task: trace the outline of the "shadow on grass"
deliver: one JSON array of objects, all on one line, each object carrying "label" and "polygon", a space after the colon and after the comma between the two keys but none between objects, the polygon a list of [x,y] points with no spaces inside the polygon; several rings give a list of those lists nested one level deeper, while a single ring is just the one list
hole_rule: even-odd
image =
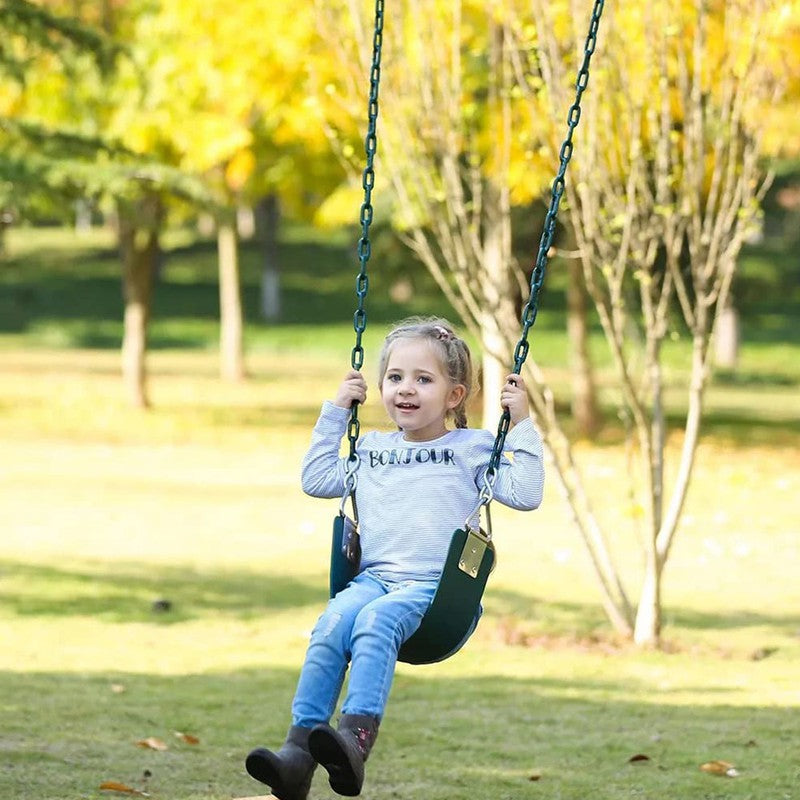
[{"label": "shadow on grass", "polygon": [[[719,439],[728,439],[737,444],[781,446],[797,447],[800,442],[800,419],[789,409],[763,408],[753,407],[746,411],[740,408],[733,411],[708,408],[704,411],[702,423],[702,435],[709,435]],[[670,414],[669,418],[670,424],[677,426],[685,423],[685,415]]]},{"label": "shadow on grass", "polygon": [[[780,448],[797,448],[800,444],[800,420],[792,407],[754,406],[732,410],[716,409],[707,404],[703,412],[700,437],[702,441],[709,439],[738,446],[760,446]],[[605,410],[604,426],[595,445],[617,447],[626,441],[626,430],[619,422],[614,409],[608,406]],[[672,410],[667,413],[667,423],[671,432],[683,432],[686,420],[685,412]],[[570,436],[576,436],[568,403],[556,403],[557,413],[563,421],[563,426]]]},{"label": "shadow on grass", "polygon": [[[149,564],[88,562],[68,567],[57,567],[8,560],[0,561],[0,611],[17,616],[42,616],[55,617],[88,616],[117,623],[150,622],[170,625],[218,613],[251,620],[272,612],[308,606],[322,607],[327,600],[326,575],[306,580],[243,570],[196,570],[192,568]],[[538,633],[580,637],[609,636],[609,628],[599,604],[556,602],[490,587],[484,600],[487,614],[509,637],[536,641]],[[800,629],[800,614],[777,611],[761,613],[740,609],[728,609],[725,613],[715,614],[670,605],[665,609],[667,626],[703,632],[765,627],[792,638]],[[168,601],[167,610],[156,601]]]},{"label": "shadow on grass", "polygon": [[[69,253],[41,251],[24,257],[7,259],[0,302],[0,332],[22,334],[38,327],[61,328],[65,346],[98,347],[118,347],[121,339],[123,302],[117,252],[92,249]],[[150,346],[156,349],[166,347],[196,347],[213,345],[218,335],[219,299],[215,242],[208,241],[167,251],[154,290]],[[336,241],[291,240],[280,243],[280,260],[282,271],[282,316],[284,325],[350,322],[355,305],[355,280],[357,265],[354,250]],[[391,278],[377,270],[371,280],[368,308],[371,322],[386,324],[410,313],[440,313],[450,308],[428,276],[412,303],[399,303],[390,299]],[[255,242],[241,245],[241,291],[245,317],[252,326],[261,323],[261,255]],[[164,326],[184,326],[179,333],[165,331]]]},{"label": "shadow on grass", "polygon": [[720,386],[730,387],[795,386],[800,382],[800,378],[794,375],[789,375],[775,371],[755,372],[751,370],[740,369],[736,371],[719,369],[713,375],[713,383]]},{"label": "shadow on grass", "polygon": [[[158,565],[89,563],[73,567],[62,568],[0,560],[0,611],[19,616],[45,616],[52,617],[91,616],[110,622],[127,623],[143,621],[172,624],[202,617],[216,612],[242,619],[256,618],[272,611],[314,605],[321,607],[327,600],[327,586],[324,576],[307,582],[278,575],[234,570],[200,571],[189,568]],[[7,578],[11,586],[4,591],[2,578]]]},{"label": "shadow on grass", "polygon": [[[625,798],[703,798],[713,800],[795,797],[798,777],[794,746],[800,733],[800,716],[794,708],[725,705],[718,695],[699,704],[673,705],[658,699],[659,690],[614,679],[484,677],[467,679],[442,676],[434,668],[398,676],[378,741],[367,766],[366,796],[378,800],[419,795],[430,800],[504,800],[551,797],[563,800],[621,800]],[[297,670],[269,668],[200,675],[131,674],[123,669],[108,673],[0,673],[0,702],[8,713],[0,737],[3,759],[0,780],[1,796],[21,800],[62,800],[66,797],[100,798],[100,782],[114,780],[171,800],[210,800],[267,794],[244,773],[243,757],[254,745],[278,746],[286,730]],[[741,772],[736,782],[704,773],[698,766],[713,759],[731,761]],[[320,800],[334,797],[321,770],[316,774],[310,797]],[[156,751],[135,746],[148,736],[163,740],[168,749]],[[200,742],[191,746],[172,734],[176,731],[193,734]],[[630,764],[636,753],[648,757]]]},{"label": "shadow on grass", "polygon": [[[599,604],[556,602],[524,595],[505,589],[495,590],[489,587],[484,602],[488,614],[502,621],[505,617],[521,626],[531,625],[533,630],[562,634],[567,631],[577,636],[609,635],[610,628]],[[712,613],[668,604],[664,609],[667,640],[671,627],[696,631],[721,631],[763,627],[770,628],[784,636],[793,637],[800,633],[800,614],[795,610],[776,609],[772,612],[757,613],[751,610],[729,608],[723,613]]]}]

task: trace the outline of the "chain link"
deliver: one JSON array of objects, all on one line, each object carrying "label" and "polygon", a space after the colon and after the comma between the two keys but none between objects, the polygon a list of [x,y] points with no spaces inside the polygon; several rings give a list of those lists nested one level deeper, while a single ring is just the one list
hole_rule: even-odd
[{"label": "chain link", "polygon": [[[538,298],[545,277],[549,253],[554,235],[558,210],[565,188],[565,173],[573,152],[573,134],[580,120],[582,96],[588,85],[590,61],[596,47],[598,30],[605,0],[595,0],[591,16],[589,32],[585,41],[583,61],[576,80],[576,95],[567,117],[568,131],[559,151],[559,168],[551,187],[551,197],[530,282],[530,294],[521,314],[522,330],[520,339],[515,347],[513,373],[519,374],[529,352],[528,336],[538,314]],[[356,281],[357,306],[353,319],[356,342],[350,357],[353,369],[360,370],[364,362],[362,339],[367,320],[365,304],[369,284],[367,266],[371,253],[369,229],[373,219],[372,194],[375,182],[374,159],[377,148],[377,126],[381,55],[383,40],[384,0],[376,0],[372,59],[368,108],[368,128],[365,140],[366,164],[362,177],[364,199],[360,211],[361,235],[357,248],[359,271]],[[486,474],[487,482],[492,483],[499,465],[510,424],[510,414],[506,409],[501,417]],[[349,460],[356,460],[356,446],[360,431],[357,403],[353,403],[347,433],[350,446]]]},{"label": "chain link", "polygon": [[[370,75],[370,87],[368,105],[368,128],[365,140],[366,164],[362,176],[362,185],[364,192],[364,199],[360,211],[361,236],[358,242],[357,251],[360,266],[356,281],[357,306],[353,319],[355,335],[355,343],[351,355],[351,364],[354,370],[360,370],[364,362],[364,350],[362,344],[362,336],[366,328],[367,316],[364,308],[369,285],[367,266],[371,253],[371,244],[369,238],[369,229],[373,219],[372,194],[375,182],[374,159],[377,148],[377,128],[381,56],[383,40],[384,0],[376,0],[372,60]],[[358,418],[358,403],[353,401],[347,433],[349,444],[349,461],[356,460],[356,446],[360,431],[360,422]]]},{"label": "chain link", "polygon": [[[537,317],[539,293],[544,281],[549,253],[554,235],[558,210],[565,187],[565,173],[573,151],[573,134],[580,120],[582,96],[588,85],[590,61],[596,47],[599,24],[605,0],[595,0],[592,12],[589,30],[585,43],[583,60],[576,81],[576,95],[567,117],[568,131],[559,151],[560,164],[551,188],[551,197],[530,282],[530,296],[521,313],[522,329],[521,337],[515,348],[513,372],[519,375],[529,350],[528,335]],[[506,436],[510,427],[510,413],[506,409],[501,417],[487,472],[487,481],[493,481],[504,448]]]}]

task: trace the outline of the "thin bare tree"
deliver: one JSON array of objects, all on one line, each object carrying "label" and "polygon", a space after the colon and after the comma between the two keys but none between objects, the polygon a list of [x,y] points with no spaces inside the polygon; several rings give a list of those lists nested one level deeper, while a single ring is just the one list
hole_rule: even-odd
[{"label": "thin bare tree", "polygon": [[[587,97],[583,135],[566,196],[580,264],[615,366],[622,415],[631,421],[630,433],[640,464],[644,570],[634,624],[635,642],[658,643],[662,619],[661,580],[687,495],[697,451],[705,390],[710,374],[713,336],[727,304],[740,250],[759,219],[759,204],[770,181],[758,161],[761,153],[757,108],[781,88],[761,67],[770,2],[730,3],[715,7],[701,0],[683,7],[668,1],[642,4],[638,22],[610,9],[608,43],[602,52],[602,76]],[[539,0],[532,5],[541,43],[536,61],[547,90],[559,106],[569,101],[567,67],[583,39],[557,41],[551,9]],[[669,379],[662,349],[670,337],[691,339],[684,421],[670,430],[665,393]],[[673,479],[667,477],[667,440],[671,432],[682,438]],[[571,3],[575,18],[580,18],[584,3]]]},{"label": "thin bare tree", "polygon": [[[582,126],[566,185],[564,212],[575,235],[574,252],[614,361],[621,416],[630,420],[630,438],[640,460],[633,487],[620,487],[625,497],[635,492],[644,515],[642,543],[643,570],[636,604],[630,599],[612,554],[611,536],[600,523],[544,373],[531,357],[525,370],[533,407],[575,522],[595,568],[602,604],[615,630],[643,645],[658,645],[661,634],[661,581],[691,480],[710,365],[709,344],[728,295],[742,243],[758,219],[759,201],[770,178],[761,173],[758,105],[782,88],[761,61],[774,2],[710,4],[658,0],[618,10],[607,8],[590,90],[585,95]],[[524,271],[512,255],[511,207],[527,198],[524,187],[539,189],[547,164],[554,173],[584,49],[591,3],[574,1],[546,5],[539,0],[482,3],[405,1],[387,26],[380,164],[391,183],[396,226],[482,345],[487,358],[506,363],[520,333],[512,287],[527,291]],[[671,336],[691,340],[686,419],[673,433],[682,438],[674,480],[667,481],[668,434],[663,344]],[[368,9],[358,0],[342,0],[354,22],[356,49],[339,52],[340,61],[367,75],[370,35]],[[322,24],[341,25],[341,9],[320,8]],[[340,83],[343,103],[354,104],[352,76]]]}]

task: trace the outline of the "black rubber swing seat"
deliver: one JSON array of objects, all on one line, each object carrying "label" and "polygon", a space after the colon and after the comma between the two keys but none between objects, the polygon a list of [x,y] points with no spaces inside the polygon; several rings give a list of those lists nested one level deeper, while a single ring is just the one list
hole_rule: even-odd
[{"label": "black rubber swing seat", "polygon": [[[493,543],[484,540],[482,533],[458,529],[453,534],[444,566],[433,600],[419,628],[401,647],[398,660],[411,664],[426,664],[441,661],[458,651],[475,628],[481,612],[481,601],[488,578],[496,560]],[[345,518],[341,514],[334,519],[331,553],[330,592],[331,597],[343,589],[358,573],[358,568],[345,557],[342,547]],[[464,553],[473,554],[474,562],[465,566]]]}]

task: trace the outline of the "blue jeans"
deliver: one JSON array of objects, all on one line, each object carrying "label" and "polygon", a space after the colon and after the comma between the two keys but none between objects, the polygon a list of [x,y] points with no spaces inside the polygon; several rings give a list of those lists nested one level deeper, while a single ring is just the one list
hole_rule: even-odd
[{"label": "blue jeans", "polygon": [[292,724],[305,727],[328,722],[334,711],[350,661],[350,676],[342,713],[382,717],[395,671],[398,653],[401,646],[418,628],[436,590],[437,581],[409,581],[389,583],[367,570],[359,575],[330,601],[313,630],[292,706]]}]

